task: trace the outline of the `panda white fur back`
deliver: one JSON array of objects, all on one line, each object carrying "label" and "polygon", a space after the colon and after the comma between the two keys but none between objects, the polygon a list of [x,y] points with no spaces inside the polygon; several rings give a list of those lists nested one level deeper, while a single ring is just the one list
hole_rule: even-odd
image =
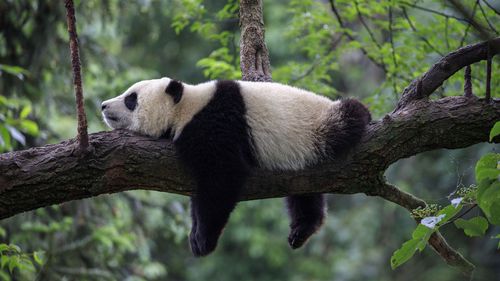
[{"label": "panda white fur back", "polygon": [[318,134],[320,127],[326,122],[334,107],[339,103],[326,98],[304,90],[282,84],[265,82],[255,82],[237,81],[241,86],[241,92],[247,108],[247,120],[251,130],[259,162],[264,168],[286,170],[298,170],[317,163],[320,157],[317,145],[323,146],[322,136]]},{"label": "panda white fur back", "polygon": [[[218,238],[238,200],[242,188],[251,168],[257,166],[273,170],[299,170],[313,165],[326,158],[338,158],[358,142],[370,118],[368,110],[360,103],[353,99],[334,101],[305,90],[277,83],[236,81],[212,81],[196,85],[191,85],[167,78],[139,81],[118,97],[103,102],[102,106],[104,121],[112,128],[124,128],[155,137],[166,136],[171,137],[183,163],[191,172],[197,183],[196,194],[191,197],[193,226],[190,238],[191,249],[196,256],[206,255],[215,249]],[[325,210],[325,202],[321,194],[287,196],[287,205],[292,221],[288,241],[292,248],[299,248],[322,224]]]}]

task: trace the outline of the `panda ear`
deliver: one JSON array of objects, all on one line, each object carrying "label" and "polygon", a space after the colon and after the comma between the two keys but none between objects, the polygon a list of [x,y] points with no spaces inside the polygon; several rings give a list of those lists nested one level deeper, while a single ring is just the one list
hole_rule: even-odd
[{"label": "panda ear", "polygon": [[165,90],[166,94],[172,96],[174,103],[176,104],[181,100],[183,92],[183,86],[182,82],[175,80],[171,80]]}]

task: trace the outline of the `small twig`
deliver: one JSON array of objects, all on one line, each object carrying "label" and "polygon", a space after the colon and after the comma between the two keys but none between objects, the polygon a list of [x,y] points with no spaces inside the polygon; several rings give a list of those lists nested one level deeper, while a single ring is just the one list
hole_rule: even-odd
[{"label": "small twig", "polygon": [[87,124],[83,101],[83,94],[81,74],[81,65],[78,44],[78,37],[75,24],[76,21],[75,16],[74,4],[72,0],[65,0],[66,14],[68,30],[70,42],[70,48],[73,71],[73,78],[76,101],[78,124],[78,136],[79,147],[81,151],[87,151],[89,143],[88,141]]},{"label": "small twig", "polygon": [[[361,52],[377,66],[382,69],[386,74],[387,72],[387,68],[384,62],[383,61],[379,61],[372,56],[365,48],[361,47],[359,48]],[[345,26],[340,14],[336,8],[334,0],[329,0],[331,9],[334,14],[337,21],[342,29],[345,29]],[[346,36],[349,40],[354,41],[358,41],[352,35],[344,30],[342,30],[342,34]]]},{"label": "small twig", "polygon": [[442,227],[452,223],[458,219],[463,217],[477,206],[477,204],[472,204],[469,208],[459,215],[457,215],[445,223],[440,226]]},{"label": "small twig", "polygon": [[479,0],[476,0],[474,5],[472,13],[463,5],[461,1],[453,0],[447,0],[456,11],[464,17],[466,18],[469,24],[466,29],[464,36],[461,41],[461,47],[465,41],[465,37],[466,37],[471,25],[474,29],[479,37],[483,40],[488,40],[492,38],[488,30],[479,22],[474,18],[475,13],[476,13]]},{"label": "small twig", "polygon": [[449,23],[449,19],[447,16],[445,19],[445,40],[447,48],[448,51],[450,48],[449,37],[448,33]]},{"label": "small twig", "polygon": [[[315,59],[309,68],[301,74],[297,76],[290,79],[290,83],[292,84],[297,82],[303,79],[311,74],[316,68],[318,66],[325,62],[324,59],[325,56],[327,56],[332,53],[340,42],[342,38],[340,34],[332,43],[330,47],[324,56],[321,56]],[[330,63],[328,62],[326,62],[326,63]]]},{"label": "small twig", "polygon": [[98,268],[94,268],[72,267],[64,267],[60,266],[58,267],[54,267],[53,270],[57,272],[61,273],[65,275],[72,275],[84,277],[87,277],[91,279],[97,278],[98,280],[102,280],[104,279],[109,280],[113,280],[113,278],[112,274],[108,271],[103,269]]},{"label": "small twig", "polygon": [[345,28],[342,18],[341,18],[339,13],[337,9],[336,8],[334,0],[330,0],[330,3],[331,9],[336,17],[337,21],[338,21],[341,28]]},{"label": "small twig", "polygon": [[87,235],[81,239],[65,245],[64,247],[59,248],[52,253],[55,254],[62,254],[66,252],[77,250],[81,249],[85,247],[91,242],[94,240],[94,236],[92,235]]},{"label": "small twig", "polygon": [[468,98],[472,98],[473,96],[472,86],[471,77],[471,66],[469,65],[465,67],[464,82],[464,96]]},{"label": "small twig", "polygon": [[372,31],[368,25],[365,21],[363,16],[360,10],[359,9],[358,2],[356,1],[354,1],[355,7],[357,14],[358,18],[363,26],[367,31],[372,41],[378,48],[379,49],[381,49],[381,46],[376,39],[375,36]]},{"label": "small twig", "polygon": [[500,11],[496,10],[493,6],[490,5],[492,4],[490,4],[485,0],[482,1],[492,10],[498,15],[500,15]]},{"label": "small twig", "polygon": [[[391,50],[394,67],[395,73],[398,73],[398,65],[395,52],[395,46],[393,38],[393,23],[392,6],[389,6],[388,10],[389,24],[389,37],[391,46]],[[396,79],[394,75],[391,80],[392,80],[392,85],[394,93],[394,95],[397,101],[398,96],[398,92],[395,79]]]},{"label": "small twig", "polygon": [[478,2],[478,5],[485,20],[492,31],[493,31],[498,35],[499,33],[492,24],[488,18],[480,2]]},{"label": "small twig", "polygon": [[[410,27],[415,34],[427,45],[435,52],[442,56],[444,56],[445,55],[441,52],[430,43],[427,39],[427,38],[419,34],[418,31],[408,15],[405,7],[402,7],[403,15],[410,26]],[[447,34],[447,22],[448,18],[446,18],[446,26],[445,33],[446,41],[449,49]]]},{"label": "small twig", "polygon": [[405,2],[401,2],[401,4],[406,5],[413,8],[431,13],[442,16],[448,18],[453,18],[459,21],[465,22],[467,23],[470,22],[466,19],[462,18],[449,14],[448,14],[438,11],[423,7],[411,3]]},{"label": "small twig", "polygon": [[[469,18],[469,22],[466,28],[463,36],[460,42],[459,48],[460,47],[462,47],[468,34],[468,32],[470,28],[474,23],[473,21],[475,14],[477,10],[477,5],[478,7],[479,0],[476,0],[476,2],[474,5],[472,13]],[[457,5],[455,6],[458,10],[459,8],[458,4],[453,1],[449,1],[454,5]],[[464,10],[459,10],[462,11],[465,13],[467,12]],[[462,8],[464,7],[459,7]]]},{"label": "small twig", "polygon": [[490,102],[491,98],[491,83],[492,59],[493,53],[492,49],[491,42],[488,42],[487,56],[487,60],[486,79],[486,92],[485,97],[487,102]]}]

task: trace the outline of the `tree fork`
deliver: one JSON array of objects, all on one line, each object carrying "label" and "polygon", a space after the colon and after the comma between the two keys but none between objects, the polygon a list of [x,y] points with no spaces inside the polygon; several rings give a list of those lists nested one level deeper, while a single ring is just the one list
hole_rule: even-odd
[{"label": "tree fork", "polygon": [[[402,96],[395,110],[402,110],[405,106],[414,101],[427,98],[430,95],[450,77],[464,67],[483,60],[487,60],[500,52],[500,37],[487,41],[467,46],[466,46],[448,54],[432,66],[430,70],[425,73],[419,78],[413,81],[409,86],[404,89]],[[417,85],[420,78],[422,84],[422,89],[420,94],[417,90]]]}]

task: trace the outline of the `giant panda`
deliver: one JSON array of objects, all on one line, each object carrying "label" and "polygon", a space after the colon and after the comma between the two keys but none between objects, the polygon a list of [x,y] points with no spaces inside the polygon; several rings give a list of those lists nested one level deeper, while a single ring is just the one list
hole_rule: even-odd
[{"label": "giant panda", "polygon": [[[181,161],[187,168],[195,180],[196,187],[191,199],[192,228],[189,238],[191,250],[195,256],[205,256],[215,249],[220,235],[238,201],[245,181],[252,169],[257,168],[284,171],[305,169],[327,159],[339,159],[359,141],[371,116],[365,106],[355,99],[343,99],[334,101],[305,90],[277,83],[219,80],[192,85],[168,78],[138,81],[121,95],[102,102],[102,113],[105,124],[114,129],[123,128],[156,138],[166,137],[172,140]],[[294,249],[302,246],[309,237],[322,225],[325,214],[325,201],[322,194],[307,194],[287,196],[286,203],[291,220],[288,243]]]}]

